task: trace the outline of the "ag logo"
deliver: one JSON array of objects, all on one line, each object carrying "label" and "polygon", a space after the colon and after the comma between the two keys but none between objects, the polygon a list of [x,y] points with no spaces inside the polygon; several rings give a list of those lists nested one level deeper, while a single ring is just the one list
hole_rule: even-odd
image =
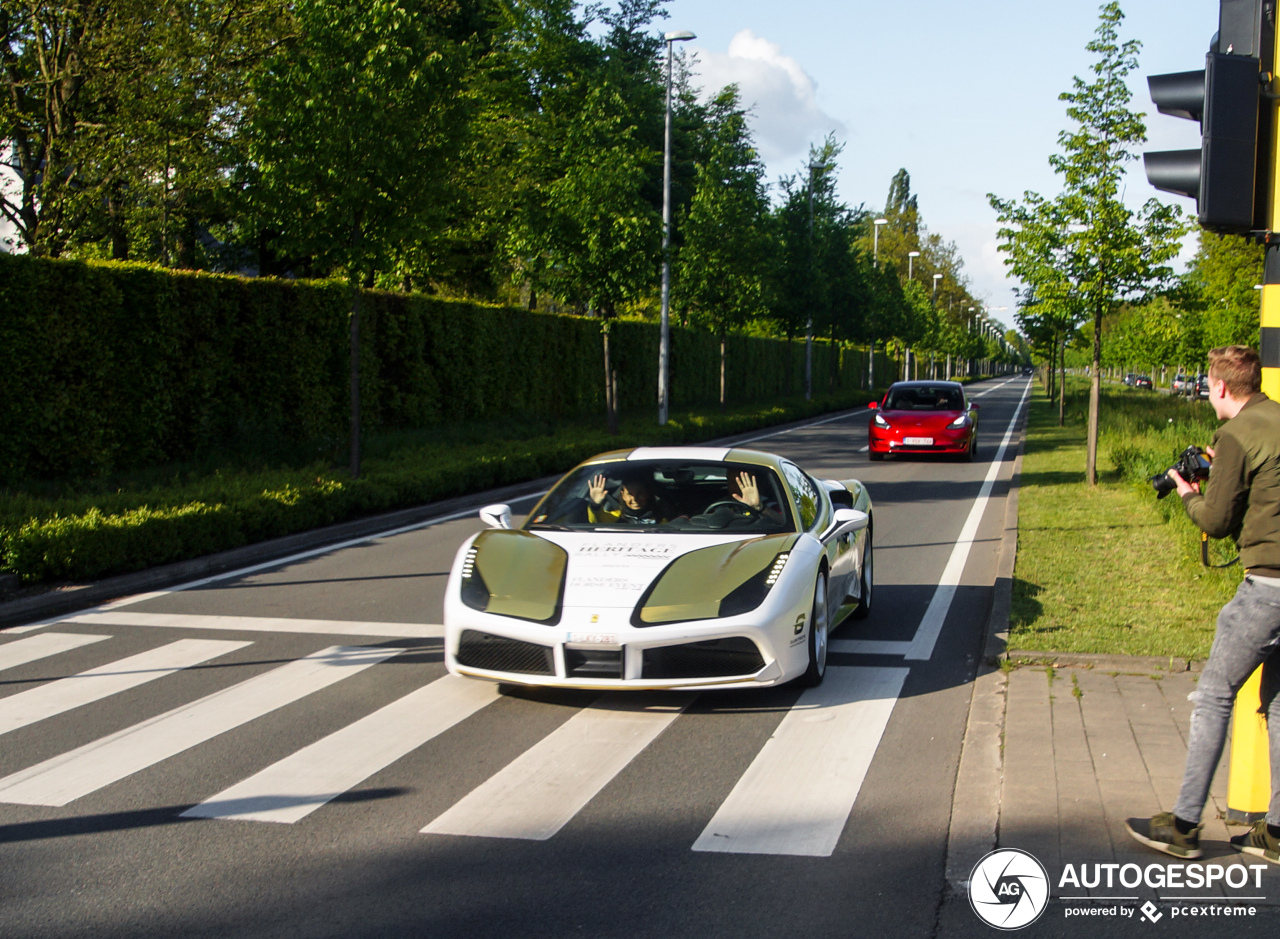
[{"label": "ag logo", "polygon": [[999,849],[988,854],[980,860],[971,873],[968,888],[970,903],[977,916],[989,925],[1002,930],[1016,930],[1031,924],[1040,917],[1047,905],[1049,897],[1049,882],[1047,872],[1037,859],[1028,853],[1017,849]]}]

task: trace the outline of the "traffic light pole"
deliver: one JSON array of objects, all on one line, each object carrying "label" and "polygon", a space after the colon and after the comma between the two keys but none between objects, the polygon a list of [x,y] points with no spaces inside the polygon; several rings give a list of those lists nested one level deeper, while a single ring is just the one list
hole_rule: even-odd
[{"label": "traffic light pole", "polygon": [[[1257,194],[1265,215],[1265,258],[1260,321],[1261,389],[1270,399],[1280,401],[1280,200],[1276,196],[1280,182],[1280,142],[1275,131],[1280,119],[1280,103],[1273,97],[1278,83],[1263,81],[1259,112],[1260,153]],[[1261,714],[1261,671],[1259,667],[1237,694],[1233,719],[1227,805],[1227,821],[1252,823],[1266,815],[1271,795],[1268,736],[1265,717]],[[1262,22],[1264,45],[1260,69],[1263,78],[1274,73],[1275,62],[1280,61],[1280,33],[1265,18]]]},{"label": "traffic light pole", "polygon": [[[1204,70],[1149,76],[1152,100],[1162,114],[1200,122],[1201,149],[1144,153],[1148,180],[1158,189],[1195,198],[1199,225],[1208,230],[1252,237],[1265,245],[1265,270],[1261,301],[1260,346],[1263,393],[1280,402],[1280,198],[1280,108],[1280,83],[1274,79],[1280,52],[1274,0],[1219,0],[1219,29],[1206,56]],[[1261,669],[1257,670],[1236,696],[1227,801],[1229,821],[1250,823],[1266,815],[1270,798],[1270,771],[1265,718],[1259,714]]]}]

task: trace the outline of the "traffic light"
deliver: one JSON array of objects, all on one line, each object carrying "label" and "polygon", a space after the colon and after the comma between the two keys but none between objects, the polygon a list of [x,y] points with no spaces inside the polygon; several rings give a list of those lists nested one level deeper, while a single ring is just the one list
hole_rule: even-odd
[{"label": "traffic light", "polygon": [[1220,0],[1219,32],[1212,39],[1204,70],[1149,76],[1150,95],[1161,113],[1201,123],[1201,147],[1197,150],[1145,152],[1144,163],[1148,179],[1155,188],[1196,199],[1198,219],[1202,227],[1223,232],[1245,233],[1267,229],[1271,108],[1264,108],[1264,83],[1270,82],[1274,52],[1274,0]]}]

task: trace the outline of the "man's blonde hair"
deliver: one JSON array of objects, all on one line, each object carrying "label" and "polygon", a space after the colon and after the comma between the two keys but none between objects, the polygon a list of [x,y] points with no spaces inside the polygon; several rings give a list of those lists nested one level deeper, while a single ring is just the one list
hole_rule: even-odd
[{"label": "man's blonde hair", "polygon": [[1246,399],[1261,390],[1261,364],[1259,355],[1254,349],[1245,346],[1234,345],[1212,349],[1209,353],[1209,375],[1224,382],[1228,391],[1233,398]]}]

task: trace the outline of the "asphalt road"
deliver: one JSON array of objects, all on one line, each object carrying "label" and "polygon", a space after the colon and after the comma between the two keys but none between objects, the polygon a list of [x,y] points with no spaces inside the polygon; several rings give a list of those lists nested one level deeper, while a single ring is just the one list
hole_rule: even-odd
[{"label": "asphalt road", "polygon": [[[952,794],[975,666],[990,604],[1012,452],[1005,455],[987,502],[979,499],[992,461],[1030,382],[1019,378],[974,386],[981,408],[978,460],[972,464],[911,457],[870,464],[865,454],[867,411],[756,439],[752,445],[789,456],[817,477],[864,479],[874,499],[876,595],[871,617],[836,632],[823,705],[797,708],[798,688],[647,697],[554,693],[499,696],[487,684],[444,678],[438,626],[447,571],[460,542],[480,526],[474,515],[111,605],[53,623],[0,632],[0,937],[290,936],[597,937],[933,936],[939,931]],[[782,779],[771,800],[751,810],[775,812],[783,830],[812,809],[809,786],[842,786],[853,807],[816,822],[837,840],[827,856],[782,840],[773,854],[716,851],[709,824],[749,779]],[[436,833],[478,826],[497,809],[520,805],[508,823],[543,832],[542,840]],[[820,725],[833,714],[849,731],[823,738]]]}]

